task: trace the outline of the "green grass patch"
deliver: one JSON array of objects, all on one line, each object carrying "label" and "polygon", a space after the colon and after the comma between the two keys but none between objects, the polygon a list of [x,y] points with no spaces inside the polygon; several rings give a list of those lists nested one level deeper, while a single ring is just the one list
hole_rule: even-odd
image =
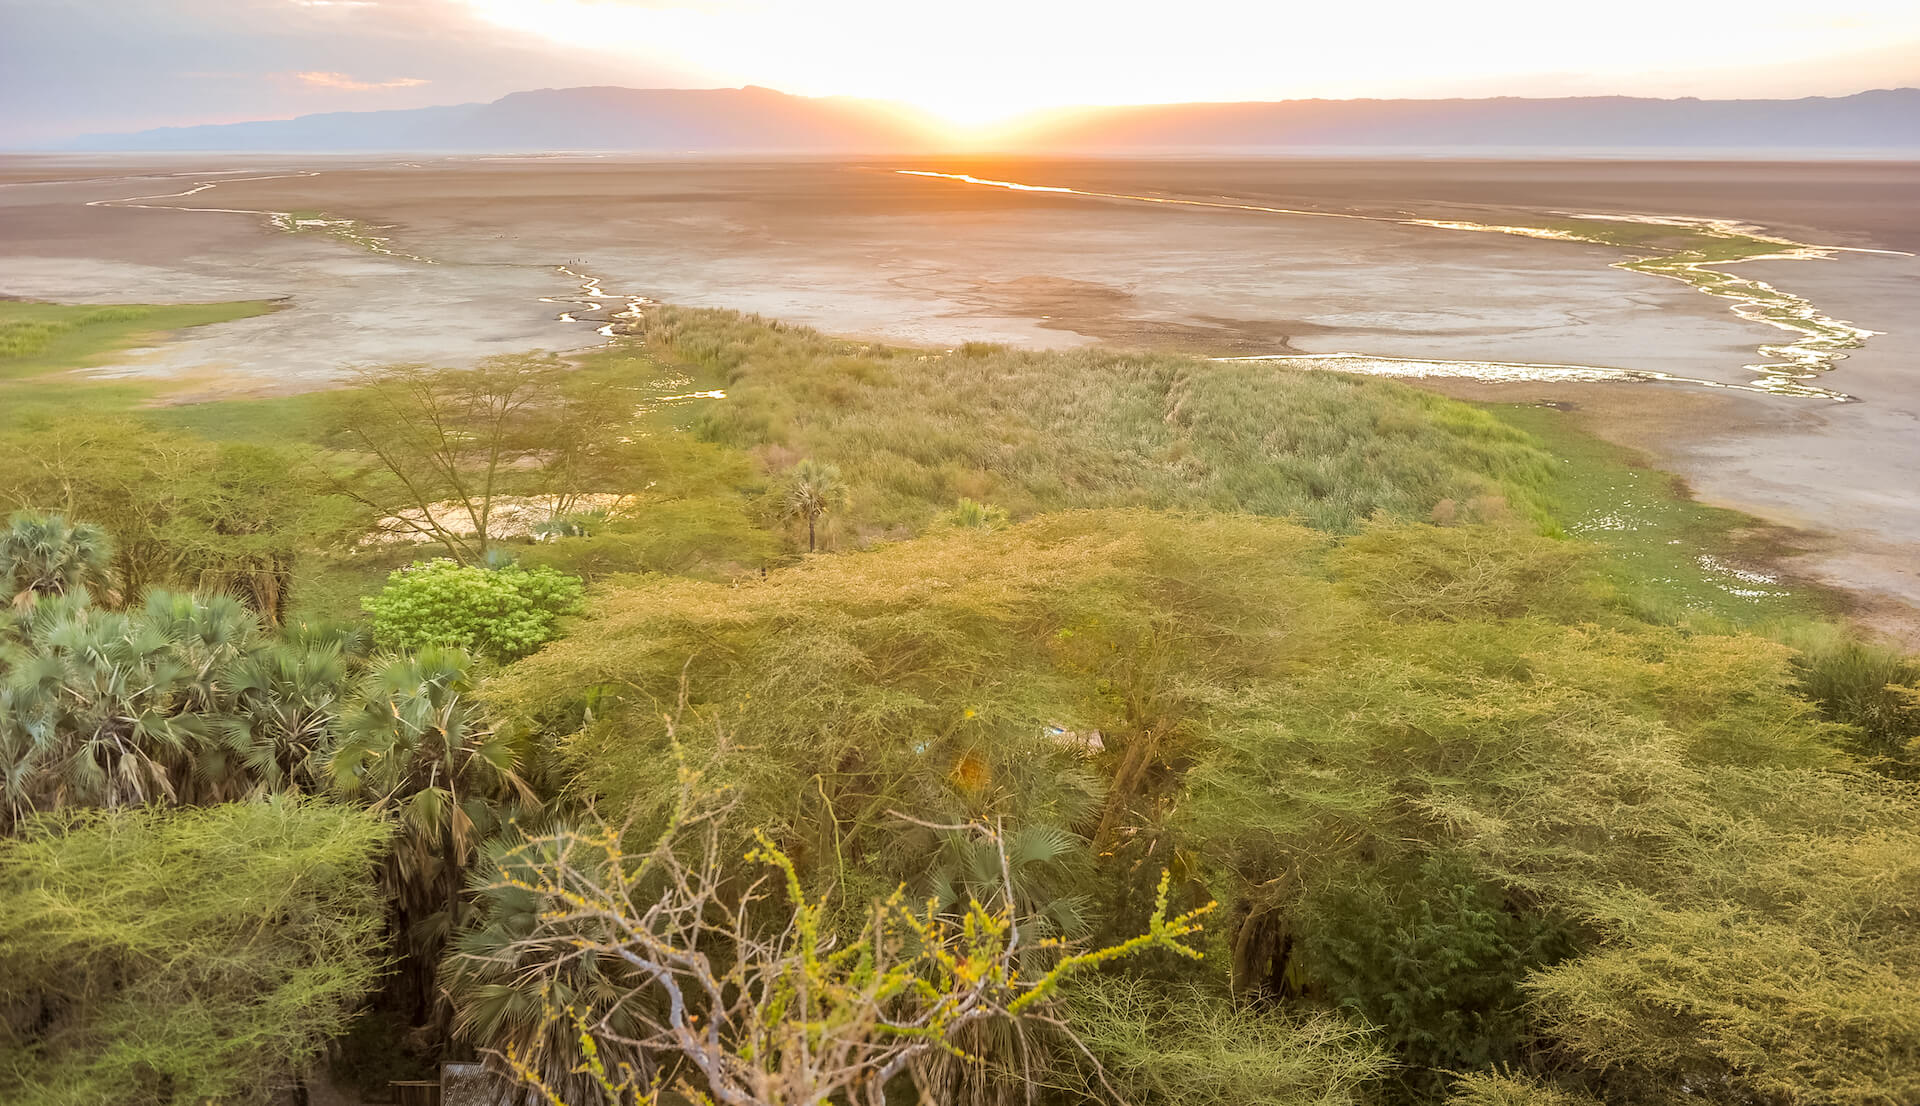
[{"label": "green grass patch", "polygon": [[260,300],[178,305],[74,305],[0,300],[0,413],[0,428],[52,415],[121,413],[150,400],[159,386],[149,381],[87,379],[70,375],[71,370],[96,366],[125,349],[161,342],[170,332],[261,315],[279,308],[275,301]]},{"label": "green grass patch", "polygon": [[157,426],[190,433],[218,442],[251,442],[259,444],[316,443],[333,429],[331,406],[336,391],[302,393],[297,395],[213,401],[169,406],[147,412],[147,418]]},{"label": "green grass patch", "polygon": [[1767,565],[1786,550],[1762,522],[1742,513],[1695,502],[1681,479],[1651,467],[1633,451],[1605,441],[1580,428],[1566,412],[1536,405],[1484,405],[1504,422],[1534,437],[1554,459],[1554,477],[1544,490],[1549,510],[1567,534],[1600,547],[1607,554],[1605,573],[1624,598],[1645,617],[1664,622],[1712,619],[1745,626],[1831,613],[1836,603],[1824,590],[1781,578]]},{"label": "green grass patch", "polygon": [[43,373],[91,366],[106,355],[153,340],[167,332],[261,315],[278,308],[274,301],[260,300],[176,305],[73,305],[29,302],[0,301],[0,379],[12,380]]}]

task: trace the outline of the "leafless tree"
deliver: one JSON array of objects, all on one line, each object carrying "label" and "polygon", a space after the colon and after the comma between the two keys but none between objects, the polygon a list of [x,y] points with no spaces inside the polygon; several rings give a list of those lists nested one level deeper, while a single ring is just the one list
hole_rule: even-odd
[{"label": "leafless tree", "polygon": [[[726,1106],[805,1106],[835,1102],[883,1106],[888,1085],[907,1079],[930,1102],[929,1071],[936,1060],[970,1059],[959,1044],[982,1025],[1046,1025],[1077,1046],[1049,1000],[1073,972],[1153,947],[1196,959],[1200,954],[1184,942],[1210,906],[1168,918],[1166,877],[1147,932],[1121,944],[1088,950],[1025,936],[1013,907],[1012,877],[1002,848],[1002,888],[991,905],[975,900],[955,914],[907,901],[903,890],[872,904],[857,935],[835,933],[824,898],[809,898],[792,861],[762,833],[744,857],[751,868],[743,875],[722,846],[722,810],[697,811],[698,779],[682,769],[683,813],[645,856],[626,853],[617,830],[557,833],[530,841],[502,862],[499,889],[532,897],[539,919],[529,933],[478,954],[469,947],[465,972],[540,998],[541,1027],[494,1051],[495,1064],[520,1080],[533,1100],[567,1105],[652,1102],[665,1090]],[[999,828],[975,825],[966,828],[1000,844]]]}]

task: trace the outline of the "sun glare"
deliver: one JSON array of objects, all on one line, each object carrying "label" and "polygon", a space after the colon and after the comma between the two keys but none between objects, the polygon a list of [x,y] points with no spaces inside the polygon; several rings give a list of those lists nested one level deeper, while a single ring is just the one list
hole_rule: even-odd
[{"label": "sun glare", "polygon": [[475,15],[497,26],[631,62],[637,87],[662,69],[710,73],[713,85],[759,84],[807,96],[843,95],[893,101],[922,109],[960,133],[987,131],[1025,113],[1062,106],[1219,100],[1521,94],[1715,95],[1715,73],[1801,65],[1807,58],[1885,46],[1888,26],[1920,35],[1920,7],[1880,0],[1839,0],[1843,13],[1810,14],[1787,0],[1752,0],[1753,18],[1728,20],[1718,6],[1655,0],[1615,0],[1612,18],[1597,23],[1578,10],[1545,15],[1533,0],[1475,0],[1471,20],[1451,8],[1415,3],[1304,7],[1211,0],[1191,0],[1176,14],[1161,1],[1112,0],[1098,7],[1064,0],[970,0],[965,5],[869,0],[709,0],[461,0]]}]

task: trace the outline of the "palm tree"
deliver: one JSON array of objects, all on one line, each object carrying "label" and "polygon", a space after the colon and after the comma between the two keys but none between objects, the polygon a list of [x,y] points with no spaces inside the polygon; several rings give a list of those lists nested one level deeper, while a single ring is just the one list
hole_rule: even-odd
[{"label": "palm tree", "polygon": [[228,669],[230,707],[218,724],[219,746],[244,770],[235,776],[246,780],[255,794],[286,791],[311,792],[323,786],[325,761],[331,752],[347,686],[347,661],[337,643],[310,645],[279,645],[250,653]]},{"label": "palm tree", "polygon": [[339,636],[312,635],[307,643],[277,644],[263,634],[258,616],[233,597],[150,592],[142,608],[124,613],[95,609],[82,589],[43,597],[15,613],[17,644],[0,649],[0,824],[34,810],[161,803],[219,803],[269,791],[312,789],[331,739],[347,683]]},{"label": "palm tree", "polygon": [[832,511],[844,509],[850,502],[850,493],[836,466],[804,458],[791,471],[782,505],[782,517],[788,519],[804,517],[808,523],[809,553],[817,549],[816,527],[819,519]]},{"label": "palm tree", "polygon": [[[482,1049],[510,1055],[539,1073],[544,1087],[561,1101],[583,1104],[602,1100],[584,1052],[575,1020],[553,1014],[566,1009],[622,1039],[595,1041],[599,1062],[614,1072],[624,1063],[645,1074],[654,1064],[648,1051],[631,1043],[645,1031],[631,1000],[633,989],[645,981],[639,969],[608,953],[571,958],[565,970],[548,975],[525,943],[544,925],[555,924],[542,913],[553,904],[534,888],[542,868],[551,868],[558,858],[553,836],[529,843],[519,832],[508,832],[490,844],[474,875],[474,918],[460,931],[440,969],[440,982],[452,1005],[454,1038]],[[548,1099],[529,1089],[503,1101],[506,1106],[530,1106]],[[591,922],[581,926],[581,937],[603,936]],[[563,824],[547,828],[546,834],[567,835],[573,829]]]},{"label": "palm tree", "polygon": [[249,792],[253,783],[243,761],[230,755],[220,735],[233,708],[233,673],[236,667],[269,646],[257,614],[232,596],[151,591],[134,620],[170,643],[167,671],[170,680],[162,705],[184,740],[173,767],[177,802],[193,804],[229,801]]},{"label": "palm tree", "polygon": [[63,515],[21,511],[10,516],[5,528],[0,530],[0,583],[16,608],[24,608],[42,596],[55,596],[91,589],[103,590],[109,580],[108,567],[112,554],[111,542],[104,530],[90,523],[69,523]]},{"label": "palm tree", "polygon": [[962,496],[957,502],[955,508],[945,517],[948,523],[958,528],[988,530],[1002,529],[1010,523],[1007,509],[982,503]]},{"label": "palm tree", "polygon": [[82,590],[36,602],[27,619],[27,644],[10,659],[5,685],[0,685],[0,770],[4,770],[5,809],[0,820],[13,820],[28,812],[75,806],[116,806],[179,800],[181,768],[191,764],[195,738],[192,725],[178,717],[177,700],[184,669],[175,656],[175,642],[144,619],[90,607]]},{"label": "palm tree", "polygon": [[942,831],[938,851],[929,858],[928,881],[932,896],[944,910],[962,914],[971,901],[994,903],[1010,884],[1016,901],[1008,906],[1030,936],[1037,938],[1081,938],[1090,931],[1088,911],[1092,898],[1083,891],[1087,880],[1088,842],[1063,827],[1035,822],[991,836],[969,831]]},{"label": "palm tree", "polygon": [[410,656],[394,657],[375,667],[362,684],[357,705],[345,712],[327,769],[333,785],[343,793],[397,813],[399,836],[381,875],[398,914],[399,929],[412,939],[417,997],[424,1022],[433,991],[433,973],[441,946],[458,929],[463,879],[480,843],[507,821],[515,798],[534,806],[533,791],[516,775],[517,751],[504,736],[487,727],[474,691],[471,661],[461,650],[429,646]]}]

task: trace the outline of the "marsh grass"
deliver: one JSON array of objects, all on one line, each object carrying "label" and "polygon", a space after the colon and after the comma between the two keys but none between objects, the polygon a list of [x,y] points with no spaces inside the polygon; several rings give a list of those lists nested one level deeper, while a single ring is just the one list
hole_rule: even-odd
[{"label": "marsh grass", "polygon": [[1548,525],[1540,493],[1553,476],[1550,459],[1524,435],[1480,410],[1391,382],[1169,355],[1108,351],[1028,352],[974,344],[949,352],[857,343],[725,312],[665,308],[649,312],[641,332],[648,349],[671,362],[724,376],[727,399],[706,411],[695,430],[713,441],[758,452],[772,469],[805,455],[838,466],[855,490],[854,518],[872,533],[912,532],[964,496],[994,503],[1022,516],[1049,510],[1118,506],[1235,511],[1299,518],[1320,529],[1349,530],[1372,516],[1424,517],[1443,501],[1517,513]]},{"label": "marsh grass", "polygon": [[1920,774],[1920,658],[1862,639],[1832,624],[1810,624],[1796,627],[1781,636],[1798,651],[1795,666],[1803,693],[1819,705],[1826,716],[1854,728],[1854,750],[1883,769],[1912,778]]}]

